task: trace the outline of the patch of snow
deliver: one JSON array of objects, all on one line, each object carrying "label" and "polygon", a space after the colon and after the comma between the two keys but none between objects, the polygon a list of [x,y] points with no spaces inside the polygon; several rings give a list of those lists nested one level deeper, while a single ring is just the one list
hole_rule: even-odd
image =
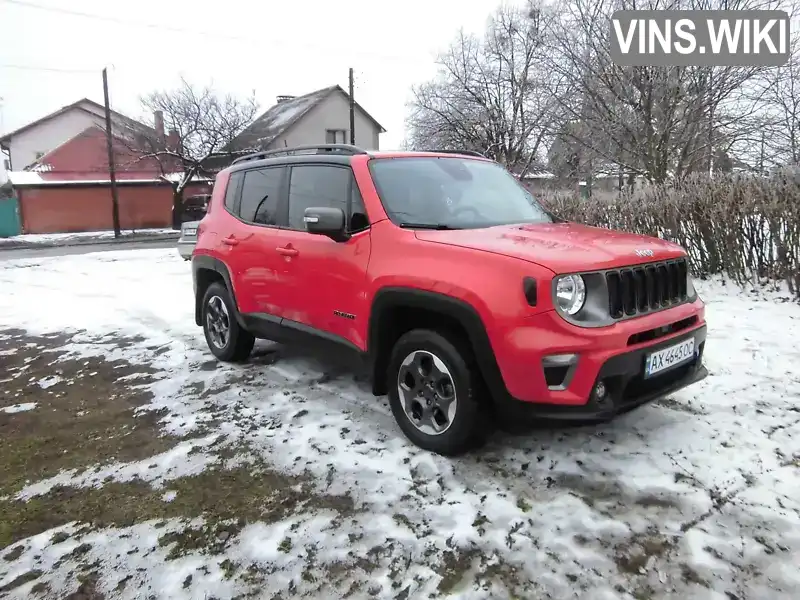
[{"label": "patch of snow", "polygon": [[64,380],[60,376],[54,375],[55,376],[45,377],[40,379],[37,383],[42,389],[47,389]]},{"label": "patch of snow", "polygon": [[177,491],[171,490],[169,490],[162,495],[162,500],[165,502],[172,502],[177,496]]},{"label": "patch of snow", "polygon": [[92,467],[79,473],[77,469],[63,470],[56,475],[26,486],[15,495],[16,500],[24,501],[49,493],[54,487],[75,487],[80,488],[99,487],[110,481],[123,483],[135,480],[149,482],[155,487],[160,487],[166,480],[196,475],[204,471],[206,467],[217,459],[201,451],[214,442],[219,437],[215,434],[204,438],[181,442],[171,449],[144,460],[127,463],[116,463],[102,467]]},{"label": "patch of snow", "polygon": [[[0,247],[4,244],[20,243],[31,244],[55,244],[66,243],[75,241],[98,240],[109,240],[114,238],[114,231],[89,231],[87,232],[77,232],[42,234],[22,234],[10,237],[0,238]],[[177,234],[176,231],[170,228],[152,228],[150,229],[124,230],[120,231],[123,237],[134,235],[141,236]]]},{"label": "patch of snow", "polygon": [[28,403],[22,403],[9,406],[5,407],[0,407],[0,412],[11,414],[29,411],[35,409],[38,403],[34,402],[30,402]]},{"label": "patch of snow", "polygon": [[280,129],[307,110],[319,100],[315,95],[311,97],[293,100],[277,105],[273,110],[270,121],[270,127],[276,129]]}]

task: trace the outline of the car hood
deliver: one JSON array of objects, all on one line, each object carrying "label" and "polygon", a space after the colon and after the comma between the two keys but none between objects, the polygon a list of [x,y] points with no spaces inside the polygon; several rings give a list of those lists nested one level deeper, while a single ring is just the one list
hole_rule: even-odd
[{"label": "car hood", "polygon": [[530,261],[550,269],[557,274],[584,271],[600,270],[675,258],[685,255],[685,251],[677,244],[657,238],[570,223],[551,223],[498,226],[486,228],[446,231],[416,230],[416,238],[430,242],[476,249]]}]

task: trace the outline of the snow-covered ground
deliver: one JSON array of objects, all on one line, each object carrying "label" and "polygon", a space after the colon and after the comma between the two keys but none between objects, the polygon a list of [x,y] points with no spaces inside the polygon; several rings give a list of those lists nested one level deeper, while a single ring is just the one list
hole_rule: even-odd
[{"label": "snow-covered ground", "polygon": [[[523,436],[495,435],[484,450],[454,461],[425,453],[408,443],[394,422],[385,400],[373,398],[363,383],[295,350],[265,361],[270,346],[260,346],[261,358],[246,366],[215,365],[194,322],[190,267],[171,250],[139,250],[0,263],[0,330],[15,328],[34,334],[70,334],[66,357],[122,360],[156,370],[147,411],[158,411],[160,428],[183,439],[169,450],[135,462],[111,462],[82,470],[71,470],[9,490],[17,502],[33,502],[60,486],[83,490],[136,480],[156,489],[165,503],[181,502],[180,481],[206,472],[220,443],[232,448],[227,468],[263,469],[309,482],[307,503],[280,518],[248,521],[242,529],[221,539],[225,549],[219,554],[188,548],[176,558],[161,540],[188,527],[180,518],[145,521],[122,527],[84,528],[69,522],[0,550],[0,590],[29,572],[37,577],[10,590],[11,597],[28,598],[35,583],[46,582],[57,598],[78,588],[74,567],[79,559],[100,572],[99,589],[112,598],[229,598],[249,592],[255,597],[384,598],[626,598],[791,599],[800,597],[800,309],[777,293],[754,293],[714,282],[696,285],[708,306],[707,379],[696,386],[602,426],[537,430]],[[0,422],[36,413],[41,407],[25,407],[25,413],[0,414]],[[312,502],[312,494],[351,501]],[[191,514],[195,527],[205,517]]]},{"label": "snow-covered ground", "polygon": [[[0,247],[7,245],[29,244],[36,245],[52,245],[98,241],[106,241],[114,238],[114,231],[90,231],[86,232],[57,233],[49,234],[24,234],[0,239]],[[157,236],[178,234],[178,232],[170,228],[153,228],[151,229],[129,230],[121,230],[122,237],[139,236]]]}]

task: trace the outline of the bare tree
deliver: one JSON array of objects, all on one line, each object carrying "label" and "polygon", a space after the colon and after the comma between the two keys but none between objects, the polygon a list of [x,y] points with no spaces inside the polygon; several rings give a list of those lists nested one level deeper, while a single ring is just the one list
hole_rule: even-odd
[{"label": "bare tree", "polygon": [[253,96],[243,100],[230,95],[220,95],[210,86],[196,87],[181,78],[181,85],[172,90],[151,93],[141,99],[142,107],[150,113],[159,115],[163,120],[163,126],[157,123],[155,135],[144,136],[140,134],[131,136],[140,160],[155,159],[161,170],[162,177],[173,186],[173,228],[180,229],[183,209],[183,193],[187,185],[199,174],[206,172],[211,161],[231,156],[232,142],[254,119],[258,110],[258,106]]},{"label": "bare tree", "polygon": [[565,92],[565,78],[556,76],[541,67],[550,43],[549,36],[554,13],[536,2],[530,2],[526,8],[503,6],[493,15],[483,38],[461,34],[439,58],[440,74],[433,80],[414,88],[409,121],[409,146],[419,149],[461,149],[478,151],[516,169],[524,170],[540,156],[559,114],[559,103],[554,96]]},{"label": "bare tree", "polygon": [[[759,132],[751,141],[751,148],[758,148],[758,157],[756,161],[761,172],[771,167],[791,165],[795,166],[800,165],[800,32],[792,32],[789,61],[785,65],[764,71],[753,91],[761,107]],[[800,6],[792,5],[790,14],[796,16],[800,11]]]},{"label": "bare tree", "polygon": [[570,80],[575,93],[560,103],[573,126],[562,130],[586,153],[627,171],[641,174],[656,182],[702,170],[713,171],[713,157],[719,153],[727,153],[737,140],[753,132],[757,105],[741,92],[763,71],[764,67],[692,67],[622,66],[614,63],[610,55],[611,15],[615,10],[628,8],[646,9],[725,8],[730,9],[765,8],[765,2],[756,0],[563,0],[559,4],[560,18],[555,21],[554,52],[547,54],[548,68]]}]

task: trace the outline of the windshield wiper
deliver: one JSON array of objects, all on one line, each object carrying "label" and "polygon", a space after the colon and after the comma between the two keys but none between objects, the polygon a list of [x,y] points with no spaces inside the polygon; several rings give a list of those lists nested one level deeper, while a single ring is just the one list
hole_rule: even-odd
[{"label": "windshield wiper", "polygon": [[440,230],[458,230],[462,228],[451,226],[446,224],[438,223],[421,223],[405,222],[401,222],[398,227],[404,228],[417,229]]}]

